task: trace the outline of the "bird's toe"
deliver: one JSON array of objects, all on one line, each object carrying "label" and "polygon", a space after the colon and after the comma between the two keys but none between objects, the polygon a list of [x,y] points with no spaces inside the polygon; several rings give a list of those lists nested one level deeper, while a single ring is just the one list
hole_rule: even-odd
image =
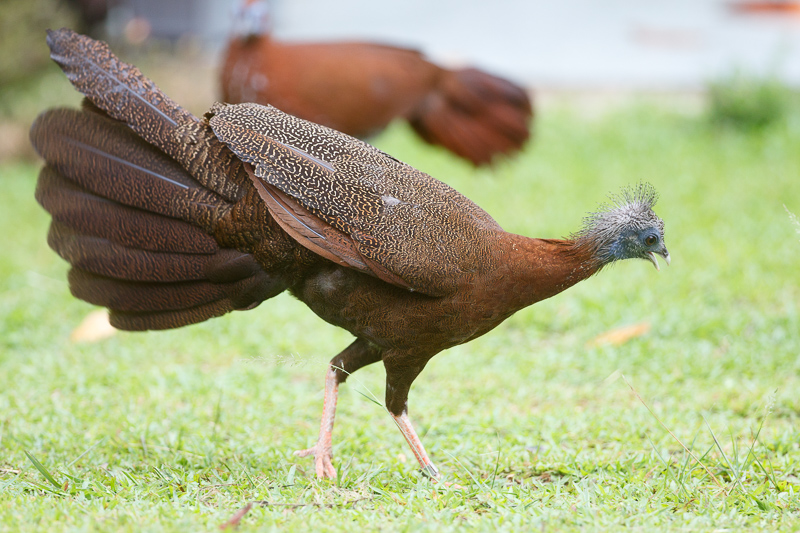
[{"label": "bird's toe", "polygon": [[315,447],[314,447],[302,450],[297,450],[293,452],[293,455],[300,457],[306,457],[310,455],[314,455],[315,453]]},{"label": "bird's toe", "polygon": [[294,452],[294,456],[303,457],[314,456],[315,464],[315,472],[318,479],[337,479],[337,473],[332,463],[332,454],[331,450],[324,447],[319,451],[321,447],[317,445],[310,448],[302,450],[298,450]]},{"label": "bird's toe", "polygon": [[332,464],[331,457],[330,455],[325,454],[320,456],[316,456],[315,459],[316,474],[319,479],[337,479],[337,473]]}]

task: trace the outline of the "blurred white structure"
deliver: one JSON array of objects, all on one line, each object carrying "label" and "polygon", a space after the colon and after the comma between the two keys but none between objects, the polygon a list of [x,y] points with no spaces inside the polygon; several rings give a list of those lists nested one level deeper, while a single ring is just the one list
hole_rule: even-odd
[{"label": "blurred white structure", "polygon": [[[346,0],[273,0],[276,37],[289,40],[367,39],[416,48],[443,63],[471,63],[530,85],[556,89],[580,89],[589,87],[639,89],[697,89],[708,80],[723,75],[738,67],[751,74],[774,74],[795,86],[800,86],[800,14],[745,14],[732,9],[733,0],[494,0],[490,2],[463,0]],[[187,31],[196,33],[217,50],[223,45],[235,0],[121,0],[119,9],[129,14],[147,12],[155,35],[174,36]]]}]

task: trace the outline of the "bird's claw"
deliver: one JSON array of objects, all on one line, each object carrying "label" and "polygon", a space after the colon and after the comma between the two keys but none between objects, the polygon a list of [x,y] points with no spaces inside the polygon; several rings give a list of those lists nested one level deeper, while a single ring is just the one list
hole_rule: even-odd
[{"label": "bird's claw", "polygon": [[[318,479],[337,479],[337,473],[332,463],[332,451],[330,447],[321,446],[319,444],[307,449],[294,451],[294,455],[300,457],[306,457],[310,455],[314,456],[316,475]],[[319,448],[323,451],[318,452]]]},{"label": "bird's claw", "polygon": [[465,490],[463,487],[453,482],[443,481],[441,475],[434,465],[429,463],[423,467],[420,471],[422,475],[430,479],[432,482],[437,484],[440,483],[444,486],[456,490]]},{"label": "bird's claw", "polygon": [[422,475],[436,481],[440,480],[440,474],[434,465],[429,463],[424,466],[420,471]]}]

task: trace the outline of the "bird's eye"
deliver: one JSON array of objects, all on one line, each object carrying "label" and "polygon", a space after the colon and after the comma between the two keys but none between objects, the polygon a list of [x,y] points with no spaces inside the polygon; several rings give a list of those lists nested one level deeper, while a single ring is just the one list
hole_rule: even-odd
[{"label": "bird's eye", "polygon": [[650,235],[646,237],[644,241],[647,246],[652,246],[657,243],[658,239],[655,235]]}]

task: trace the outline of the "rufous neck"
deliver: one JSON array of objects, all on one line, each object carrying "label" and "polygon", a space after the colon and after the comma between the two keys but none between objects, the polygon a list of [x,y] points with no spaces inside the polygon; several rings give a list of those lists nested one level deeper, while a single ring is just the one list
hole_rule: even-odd
[{"label": "rufous neck", "polygon": [[505,234],[503,245],[505,260],[498,270],[501,275],[498,281],[511,304],[520,309],[555,295],[596,273],[602,267],[587,248],[579,246],[572,240],[539,239],[510,234]]}]

